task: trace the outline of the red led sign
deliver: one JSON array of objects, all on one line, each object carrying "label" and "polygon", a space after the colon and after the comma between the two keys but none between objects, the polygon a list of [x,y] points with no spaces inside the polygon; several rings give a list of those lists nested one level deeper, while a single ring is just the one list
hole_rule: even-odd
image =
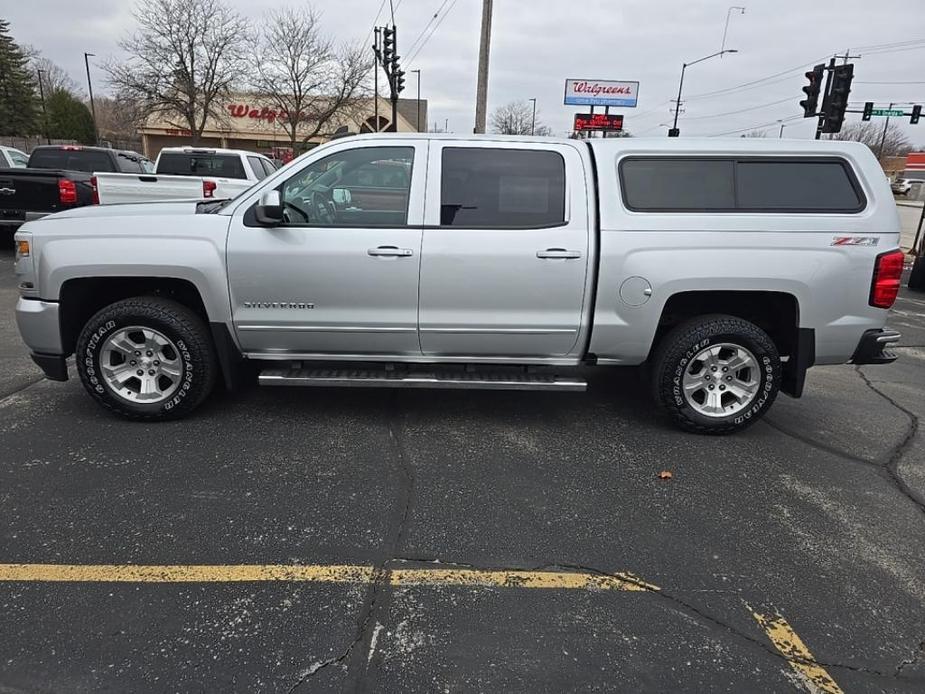
[{"label": "red led sign", "polygon": [[574,131],[620,131],[623,127],[624,115],[606,114],[576,114],[574,117]]}]

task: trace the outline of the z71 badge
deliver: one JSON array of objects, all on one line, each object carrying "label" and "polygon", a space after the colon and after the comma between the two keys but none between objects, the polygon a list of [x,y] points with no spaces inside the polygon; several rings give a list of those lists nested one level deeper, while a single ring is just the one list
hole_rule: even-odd
[{"label": "z71 badge", "polygon": [[879,242],[879,237],[853,236],[835,236],[831,244],[833,246],[877,246]]}]

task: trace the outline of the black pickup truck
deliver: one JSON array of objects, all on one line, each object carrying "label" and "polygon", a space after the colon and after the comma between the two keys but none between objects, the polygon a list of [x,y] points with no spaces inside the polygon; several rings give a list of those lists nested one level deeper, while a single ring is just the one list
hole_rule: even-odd
[{"label": "black pickup truck", "polygon": [[98,203],[93,173],[98,172],[149,173],[152,169],[150,161],[142,155],[129,151],[71,145],[55,146],[38,146],[32,151],[26,168],[0,168],[0,232],[11,233],[22,224],[62,210]]}]

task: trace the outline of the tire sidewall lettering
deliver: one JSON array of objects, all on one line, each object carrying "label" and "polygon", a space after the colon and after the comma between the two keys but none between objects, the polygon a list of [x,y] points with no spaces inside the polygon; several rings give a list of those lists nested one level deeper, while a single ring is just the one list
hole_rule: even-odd
[{"label": "tire sidewall lettering", "polygon": [[182,381],[176,393],[168,400],[159,404],[161,411],[167,412],[181,404],[194,390],[196,369],[193,352],[185,340],[176,337],[174,331],[167,326],[161,325],[151,325],[147,319],[141,318],[137,320],[107,320],[93,330],[88,339],[81,358],[85,379],[91,391],[101,397],[119,399],[122,406],[128,405],[137,407],[136,403],[122,403],[122,399],[101,380],[100,368],[102,349],[106,337],[121,325],[139,325],[152,327],[163,333],[173,341],[179,352],[183,368],[181,377]]}]

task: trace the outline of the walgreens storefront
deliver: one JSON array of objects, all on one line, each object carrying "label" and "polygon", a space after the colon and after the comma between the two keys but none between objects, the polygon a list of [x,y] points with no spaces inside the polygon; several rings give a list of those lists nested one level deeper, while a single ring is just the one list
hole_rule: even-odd
[{"label": "walgreens storefront", "polygon": [[[348,117],[336,118],[326,124],[323,132],[304,141],[302,136],[294,152],[289,134],[282,122],[286,115],[269,106],[241,97],[223,105],[220,117],[208,119],[197,146],[204,147],[239,149],[258,152],[275,159],[287,161],[303,151],[328,140],[334,132],[372,132],[376,130],[376,103],[373,98],[363,99]],[[192,132],[177,125],[177,120],[153,113],[139,130],[144,154],[153,159],[165,147],[193,145]],[[399,99],[397,129],[403,132],[414,132],[417,118],[417,100]],[[378,98],[378,130],[386,130],[390,125],[391,105],[387,99]],[[426,123],[426,101],[421,100],[422,123]],[[308,133],[315,129],[313,124],[308,124]]]}]

